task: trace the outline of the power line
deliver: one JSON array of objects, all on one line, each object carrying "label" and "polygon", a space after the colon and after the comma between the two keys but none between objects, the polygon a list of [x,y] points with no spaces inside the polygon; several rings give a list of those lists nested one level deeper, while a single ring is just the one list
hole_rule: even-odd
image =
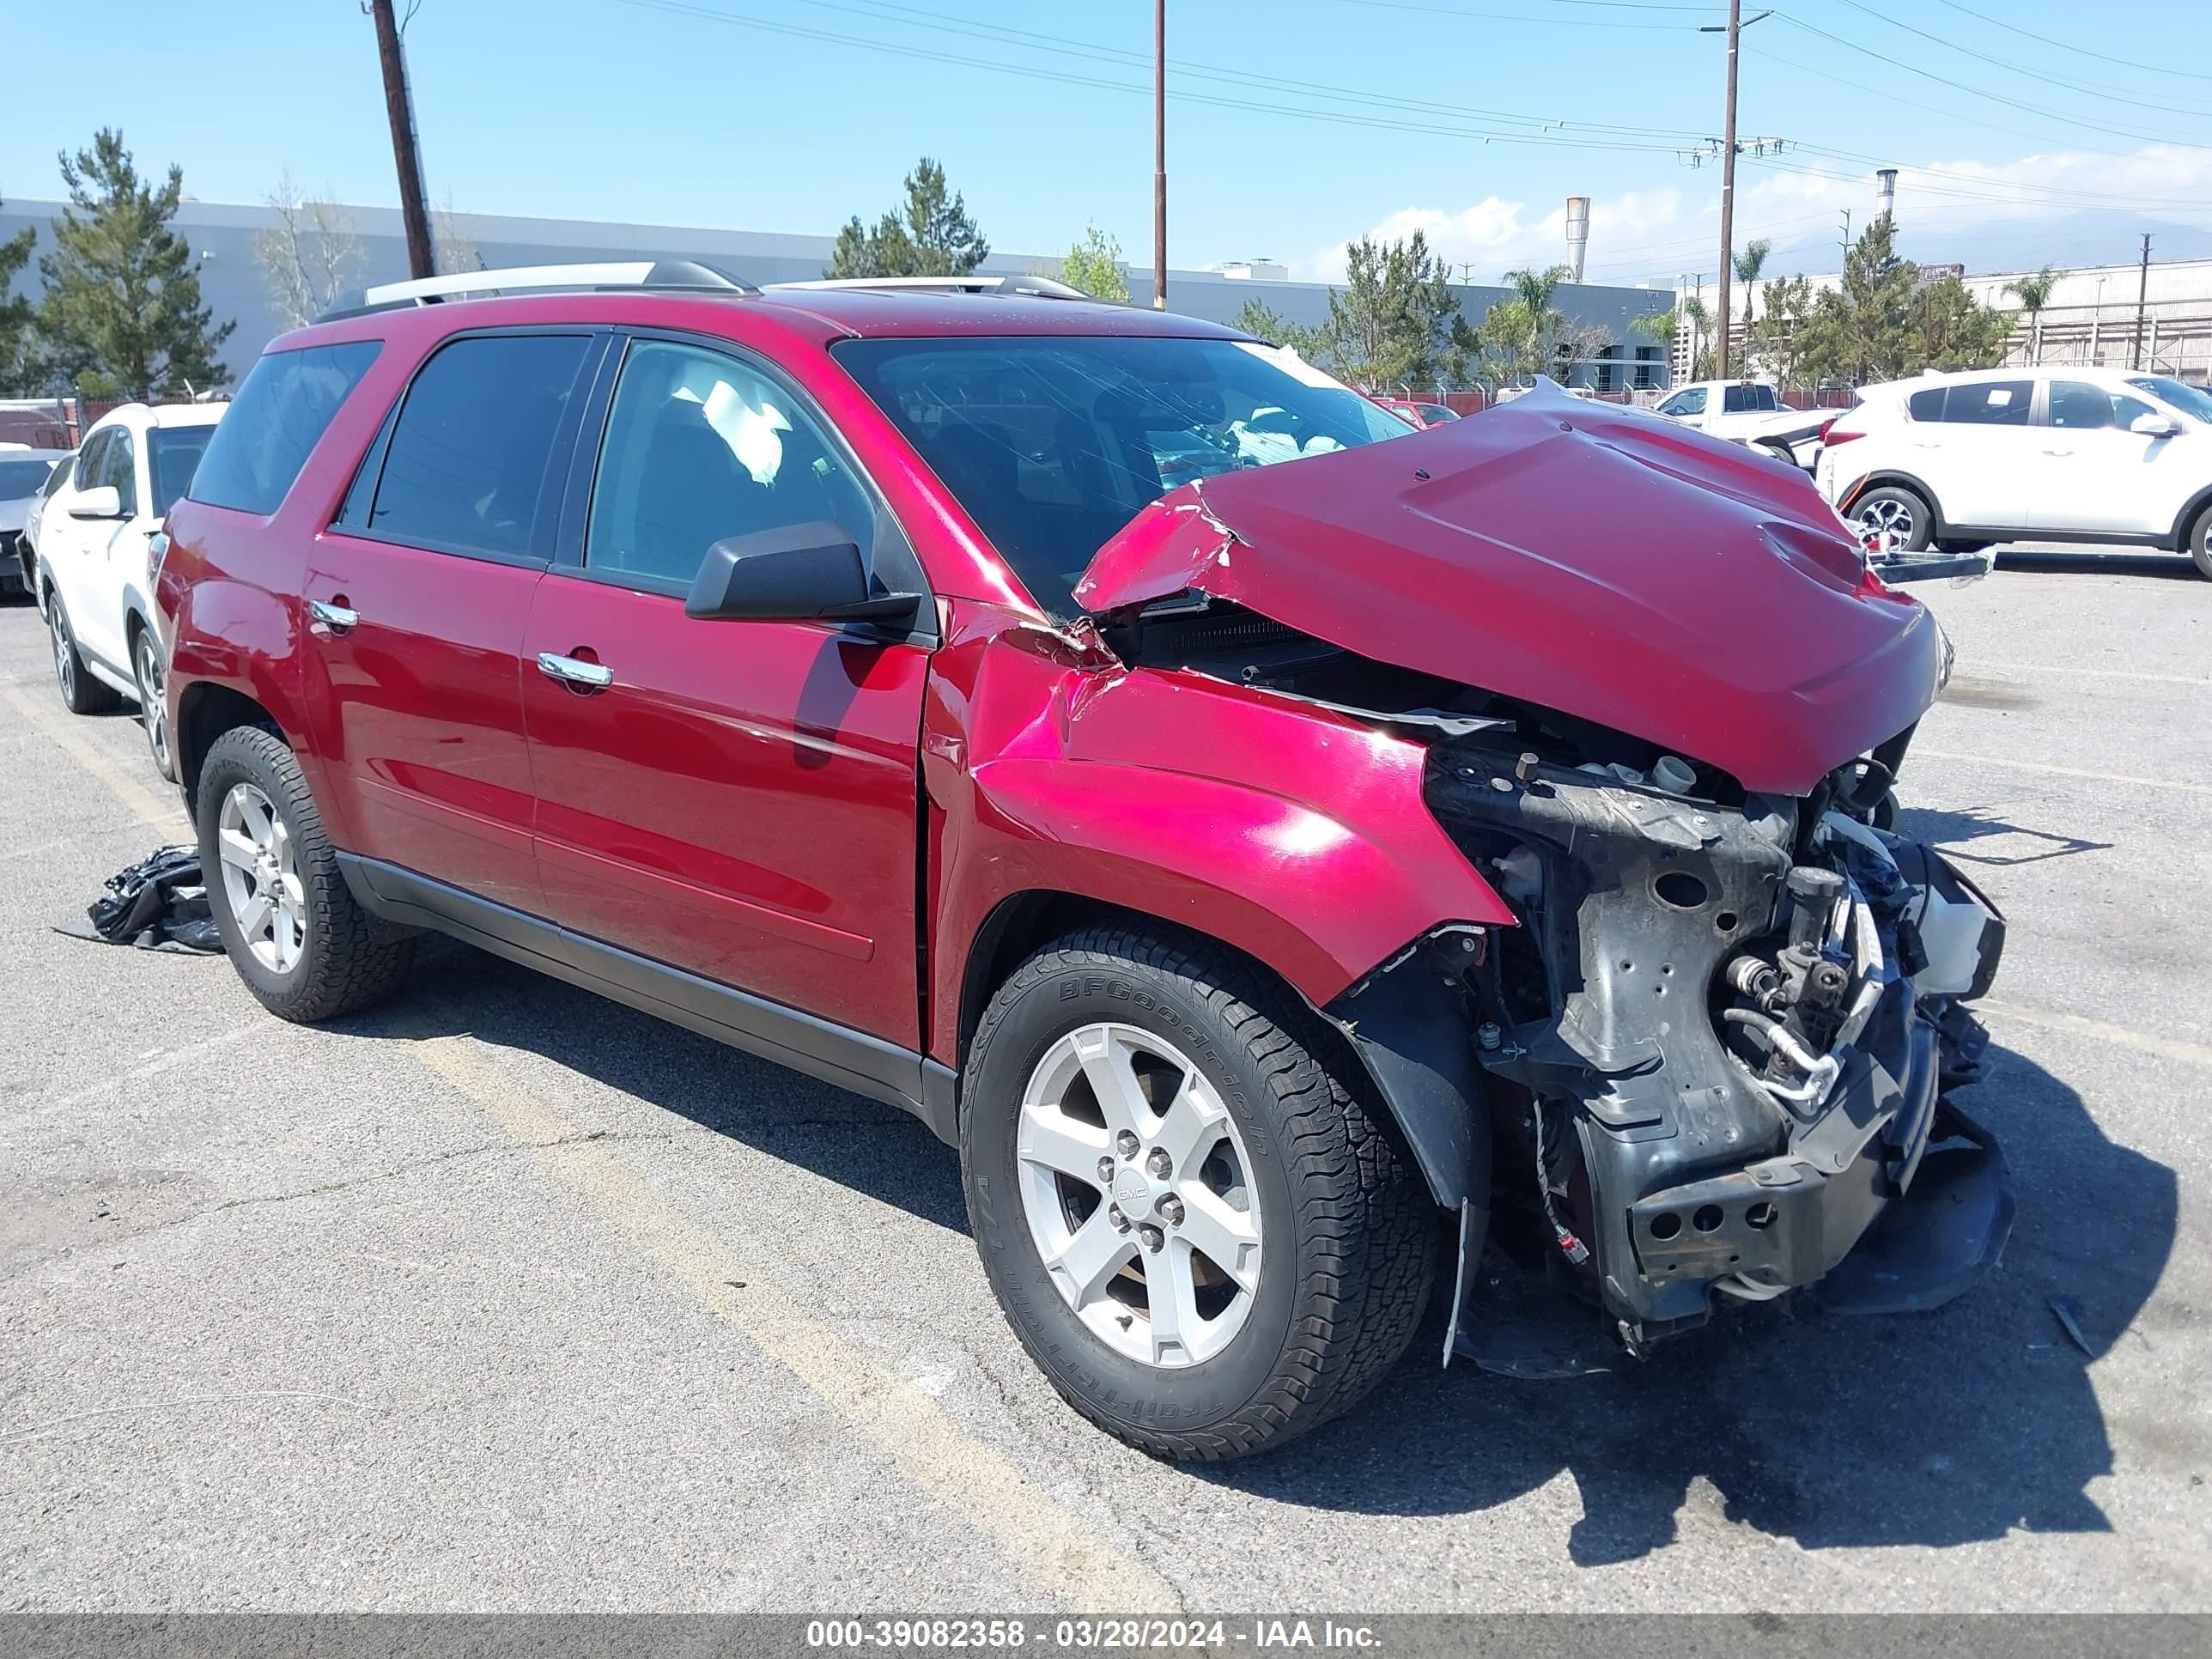
[{"label": "power line", "polygon": [[[680,0],[618,0],[623,5],[781,35],[1051,82],[1149,95],[1150,88],[1132,82],[1073,74],[754,18]],[[1183,90],[1174,94],[1182,101],[1342,125],[1475,140],[1481,143],[1634,153],[1674,153],[1675,145],[1501,131],[1359,116]]]},{"label": "power line", "polygon": [[[1681,33],[1681,25],[1671,23],[1623,22],[1613,19],[1536,16],[1517,14],[1468,10],[1454,7],[1413,3],[1409,0],[1340,0],[1343,3],[1450,18],[1465,21],[1525,23],[1550,27],[1597,28],[1612,30],[1662,31],[1676,34]],[[1684,9],[1708,14],[1715,8],[1697,7]]]},{"label": "power line", "polygon": [[1927,114],[1934,113],[1972,125],[1978,131],[2003,132],[2039,143],[2048,142],[2047,135],[2011,127],[1972,115],[1931,110],[1926,99],[1908,97],[1847,82],[1826,71],[1765,50],[1747,46],[1744,50],[1749,54],[1830,82],[1855,97],[1870,94]]},{"label": "power line", "polygon": [[1777,12],[1777,17],[1791,27],[1849,50],[1933,82],[1956,94],[1960,93],[2025,112],[2044,119],[2142,143],[2160,143],[2193,149],[2212,149],[2212,146],[2174,139],[2167,135],[2126,130],[2057,114],[2041,106],[1960,84],[1957,81],[1873,50],[1806,22],[1789,13]]},{"label": "power line", "polygon": [[2184,112],[2174,110],[2171,100],[2154,103],[2127,96],[2118,89],[2051,76],[1961,45],[1886,14],[1858,0],[1838,0],[1838,3],[1942,47],[2014,74],[2063,89],[2094,95],[2170,116]]},{"label": "power line", "polygon": [[1970,17],[2060,51],[2142,71],[2164,74],[2193,80],[2212,82],[2212,75],[2141,63],[2105,54],[2030,31],[1965,5],[1955,0],[1938,0],[1938,3]]}]

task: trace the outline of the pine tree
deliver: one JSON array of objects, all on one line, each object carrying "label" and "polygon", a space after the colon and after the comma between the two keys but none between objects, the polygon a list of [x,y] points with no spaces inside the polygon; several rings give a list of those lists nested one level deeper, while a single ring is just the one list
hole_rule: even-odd
[{"label": "pine tree", "polygon": [[14,279],[27,264],[36,241],[36,230],[27,228],[0,245],[0,395],[34,395],[46,388],[35,383],[39,378],[33,358],[32,333],[35,312],[29,298],[11,294]]},{"label": "pine tree", "polygon": [[950,191],[942,165],[925,155],[905,180],[907,198],[903,216],[896,211],[884,213],[872,232],[856,215],[839,233],[824,276],[834,278],[969,276],[989,257],[989,245],[965,209],[963,197]]},{"label": "pine tree", "polygon": [[1424,234],[1417,229],[1407,241],[1381,244],[1365,237],[1346,248],[1346,284],[1328,295],[1329,318],[1319,331],[1317,344],[1330,363],[1354,382],[1370,390],[1431,386],[1466,337],[1452,328],[1459,310],[1443,264],[1430,251]]},{"label": "pine tree", "polygon": [[102,128],[89,149],[58,157],[71,204],[53,227],[54,250],[40,261],[46,289],[38,325],[57,362],[85,395],[151,400],[222,385],[229,377],[216,354],[235,325],[216,325],[203,303],[189,241],[169,228],[181,195],[181,170],[173,165],[159,189],[142,182],[119,132]]}]

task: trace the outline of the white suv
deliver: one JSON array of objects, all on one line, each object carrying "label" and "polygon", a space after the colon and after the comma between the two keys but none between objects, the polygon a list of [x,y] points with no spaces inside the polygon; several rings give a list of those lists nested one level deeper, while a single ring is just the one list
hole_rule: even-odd
[{"label": "white suv", "polygon": [[1860,405],[1830,424],[1814,477],[1822,494],[1862,535],[1883,535],[1899,550],[1972,551],[1994,543],[2027,539],[2128,543],[2191,554],[2201,573],[2212,577],[2212,395],[2162,375],[2068,366],[2044,366],[1930,376],[1866,388]]},{"label": "white suv", "polygon": [[166,778],[175,779],[162,696],[167,653],[153,599],[153,576],[163,544],[157,539],[168,506],[184,493],[226,404],[125,405],[103,418],[86,435],[70,477],[41,509],[35,556],[36,597],[48,623],[60,694],[72,713],[97,714],[126,699],[138,702],[155,762]]}]

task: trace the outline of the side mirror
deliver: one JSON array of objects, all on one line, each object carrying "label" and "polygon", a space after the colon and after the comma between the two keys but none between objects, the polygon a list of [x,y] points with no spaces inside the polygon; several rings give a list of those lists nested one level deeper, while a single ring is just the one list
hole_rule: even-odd
[{"label": "side mirror", "polygon": [[2179,424],[2168,416],[2154,413],[2151,413],[2135,418],[2129,428],[2132,434],[2156,438],[2166,438],[2178,435],[2180,430]]},{"label": "side mirror", "polygon": [[116,520],[124,517],[118,489],[112,485],[100,485],[80,491],[69,501],[67,510],[71,517],[82,520]]},{"label": "side mirror", "polygon": [[911,619],[921,602],[919,594],[874,592],[860,547],[840,526],[816,522],[727,538],[712,545],[686,599],[685,614],[696,619],[806,622],[875,621],[890,623]]}]

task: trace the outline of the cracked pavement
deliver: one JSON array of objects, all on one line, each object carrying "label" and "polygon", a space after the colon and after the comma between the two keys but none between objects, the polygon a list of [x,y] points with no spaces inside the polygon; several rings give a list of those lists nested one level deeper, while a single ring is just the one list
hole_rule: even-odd
[{"label": "cracked pavement", "polygon": [[[1990,581],[1926,595],[1960,643],[1959,680],[1924,726],[1901,791],[1918,829],[1948,846],[2012,918],[1990,1079],[1966,1101],[2003,1139],[2021,1182],[2020,1224],[2001,1273],[1940,1315],[1853,1323],[1744,1310],[1620,1374],[1547,1384],[1437,1370],[1425,1345],[1357,1413],[1273,1458],[1207,1470],[1156,1464],[1095,1432],[1057,1401],[998,1316],[966,1234],[954,1157],[908,1118],[453,944],[429,945],[410,992],[381,1010],[316,1030],[266,1018],[222,961],[131,951],[56,934],[114,869],[184,834],[129,715],[75,720],[53,698],[40,623],[27,607],[0,608],[0,956],[9,1004],[0,1026],[0,1609],[1000,1611],[1182,1604],[1191,1610],[2204,1608],[2212,1603],[2212,1272],[2207,1272],[2212,878],[2212,588],[2172,559],[2009,556]],[[2074,1348],[2048,1307],[2071,1300],[2094,1356]]]}]

